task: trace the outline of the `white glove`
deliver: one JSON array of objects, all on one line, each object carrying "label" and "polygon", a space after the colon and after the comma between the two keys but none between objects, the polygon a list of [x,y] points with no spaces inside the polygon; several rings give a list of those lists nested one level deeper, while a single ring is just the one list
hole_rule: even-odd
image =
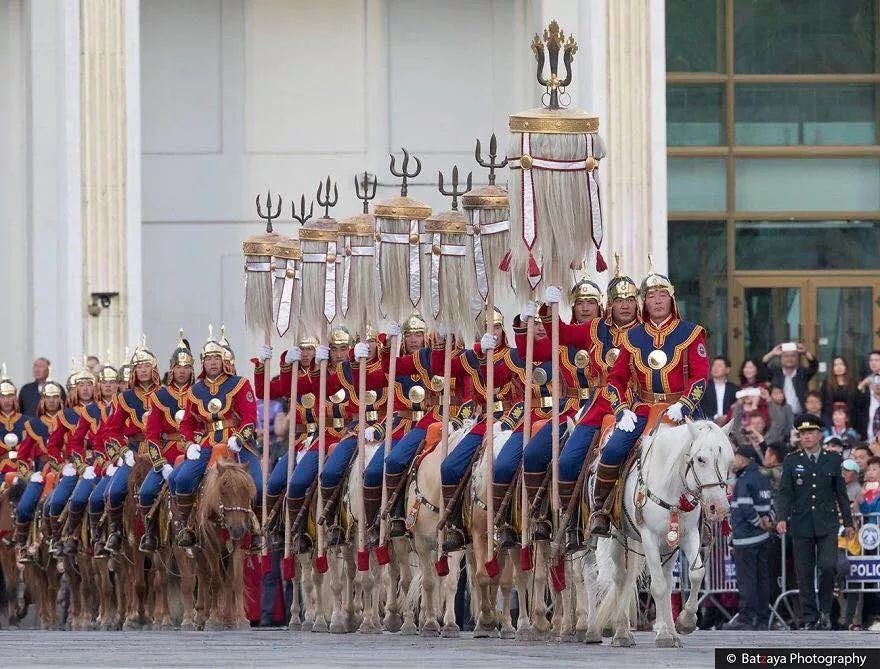
[{"label": "white glove", "polygon": [[366,441],[371,442],[377,441],[376,429],[371,426],[367,426],[364,433]]},{"label": "white glove", "polygon": [[67,477],[76,475],[76,470],[75,466],[71,463],[65,463],[62,469],[62,475]]},{"label": "white glove", "polygon": [[401,334],[400,325],[397,323],[390,323],[386,329],[386,334],[390,337],[398,336]]},{"label": "white glove", "polygon": [[186,453],[186,458],[189,460],[198,460],[200,456],[201,452],[201,446],[194,443],[192,443],[187,446]]},{"label": "white glove", "polygon": [[625,409],[622,413],[620,418],[617,423],[617,427],[623,431],[632,433],[635,428],[637,418],[635,413],[629,409]]},{"label": "white glove", "polygon": [[163,477],[163,479],[167,481],[173,471],[173,466],[166,463],[163,467],[161,472]]},{"label": "white glove", "polygon": [[106,476],[111,477],[114,475],[118,468],[118,466],[114,465],[109,465],[106,471]]},{"label": "white glove", "polygon": [[133,467],[135,463],[135,455],[133,451],[129,449],[125,452],[124,459],[124,463],[129,467]]},{"label": "white glove", "polygon": [[354,357],[356,361],[367,360],[370,354],[369,345],[364,342],[360,342],[354,345]]},{"label": "white glove", "polygon": [[315,359],[318,363],[329,360],[329,346],[325,345],[320,345],[316,347]]},{"label": "white glove", "polygon": [[301,361],[302,354],[301,349],[297,346],[292,346],[287,352],[285,356],[285,360],[290,363],[297,362]]},{"label": "white glove", "polygon": [[16,460],[17,456],[17,451],[13,450],[12,450],[7,453],[7,455],[8,459],[13,461]]},{"label": "white glove", "polygon": [[544,296],[544,303],[552,304],[561,302],[562,296],[562,291],[558,286],[554,286],[550,285],[545,289]]},{"label": "white glove", "polygon": [[30,482],[37,483],[42,483],[43,481],[42,473],[38,471],[32,474],[30,478]]},{"label": "white glove", "polygon": [[114,471],[116,470],[115,469],[124,465],[125,461],[123,456],[119,456],[114,462],[112,466],[114,467]]},{"label": "white glove", "polygon": [[494,349],[496,346],[495,335],[487,333],[481,337],[480,344],[482,351],[488,351]]},{"label": "white glove", "polygon": [[257,358],[262,362],[264,362],[272,357],[272,347],[268,345],[263,344],[258,348]]},{"label": "white glove", "polygon": [[237,436],[231,436],[228,440],[227,445],[229,450],[234,453],[238,453],[241,451],[242,447],[239,440]]},{"label": "white glove", "polygon": [[537,304],[533,301],[528,301],[524,306],[521,315],[521,320],[525,321],[529,318],[535,317],[537,310]]},{"label": "white glove", "polygon": [[683,411],[685,406],[680,402],[676,402],[668,407],[664,415],[670,420],[677,423],[682,421],[684,416]]},{"label": "white glove", "polygon": [[87,480],[91,480],[96,478],[96,474],[94,466],[87,466],[82,474],[82,478]]}]

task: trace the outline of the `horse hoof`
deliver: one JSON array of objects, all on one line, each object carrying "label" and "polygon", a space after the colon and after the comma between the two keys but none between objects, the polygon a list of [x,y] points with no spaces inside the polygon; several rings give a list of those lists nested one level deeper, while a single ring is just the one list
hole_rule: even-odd
[{"label": "horse hoof", "polygon": [[180,631],[195,631],[196,627],[195,623],[191,620],[183,620],[180,626]]},{"label": "horse hoof", "polygon": [[430,620],[425,622],[421,629],[421,637],[431,638],[440,637],[440,627],[436,620]]},{"label": "horse hoof", "polygon": [[122,631],[136,631],[141,629],[141,625],[137,622],[133,620],[129,620],[127,619],[124,623],[122,627]]},{"label": "horse hoof", "polygon": [[395,612],[393,613],[389,613],[385,615],[383,623],[384,630],[391,633],[395,633],[401,630],[403,623],[402,617],[399,613]]},{"label": "horse hoof", "polygon": [[603,638],[611,638],[615,635],[614,634],[613,628],[609,627],[606,627],[601,630],[601,634]]},{"label": "horse hoof", "polygon": [[510,625],[504,625],[500,631],[500,639],[514,639],[516,635],[516,630]]},{"label": "horse hoof", "polygon": [[697,626],[697,620],[695,614],[688,614],[684,611],[681,611],[677,617],[675,626],[678,633],[683,634],[689,634],[695,631]]},{"label": "horse hoof", "polygon": [[631,647],[635,646],[635,638],[630,634],[628,635],[616,636],[612,638],[611,646],[616,647]]},{"label": "horse hoof", "polygon": [[568,631],[558,636],[558,641],[561,643],[575,643],[577,640],[576,632],[572,631]]},{"label": "horse hoof", "polygon": [[312,620],[307,620],[301,623],[301,631],[306,632],[311,632],[314,626],[314,621]]},{"label": "horse hoof", "polygon": [[321,619],[322,620],[316,620],[311,629],[311,632],[316,633],[327,633],[329,630],[328,626],[325,620]]},{"label": "horse hoof", "polygon": [[377,625],[364,620],[358,630],[359,634],[367,635],[371,635],[382,634],[382,630],[380,626]]},{"label": "horse hoof", "polygon": [[668,634],[666,635],[658,635],[655,641],[656,646],[662,648],[679,648],[683,646],[680,637],[676,634]]},{"label": "horse hoof", "polygon": [[602,635],[600,630],[594,629],[578,630],[578,641],[588,644],[602,644]]},{"label": "horse hoof", "polygon": [[224,631],[226,627],[222,623],[216,620],[209,619],[205,621],[204,627],[204,631]]},{"label": "horse hoof", "polygon": [[517,630],[515,638],[519,641],[529,642],[534,640],[533,635],[533,629],[529,626],[525,626],[518,629]]},{"label": "horse hoof", "polygon": [[292,621],[288,624],[287,629],[289,631],[302,631],[304,625],[298,621]]},{"label": "horse hoof", "polygon": [[329,628],[329,632],[332,634],[343,634],[347,633],[347,628],[344,623],[336,622],[332,622]]},{"label": "horse hoof", "polygon": [[413,636],[418,635],[419,631],[416,625],[412,621],[407,621],[401,626],[400,631],[401,635],[409,636]]},{"label": "horse hoof", "polygon": [[458,625],[454,622],[444,626],[441,631],[441,637],[446,638],[458,638],[460,634],[460,629]]}]

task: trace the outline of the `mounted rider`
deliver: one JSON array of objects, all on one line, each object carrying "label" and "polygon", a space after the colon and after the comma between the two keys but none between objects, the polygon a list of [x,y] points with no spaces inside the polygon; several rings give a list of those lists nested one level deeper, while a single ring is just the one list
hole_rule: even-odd
[{"label": "mounted rider", "polygon": [[139,512],[144,520],[144,533],[140,540],[139,551],[152,552],[158,548],[157,513],[153,506],[171,474],[175,460],[184,454],[185,442],[180,430],[180,424],[184,414],[184,401],[194,381],[194,360],[190,347],[181,329],[176,347],[171,356],[164,385],[152,394],[145,422],[145,436],[147,453],[152,467],[141,485],[138,495]]},{"label": "mounted rider", "polygon": [[[615,429],[602,450],[597,472],[594,494],[596,508],[590,518],[589,533],[594,536],[610,536],[610,518],[607,501],[617,481],[622,464],[645,429],[652,406],[666,407],[663,417],[677,424],[693,412],[704,394],[709,365],[703,326],[680,319],[674,296],[674,288],[667,277],[656,272],[649,257],[650,269],[641,286],[642,308],[642,322],[629,329],[621,340],[620,352],[609,374],[606,396],[617,419]],[[631,385],[634,391],[631,402],[628,393]]]},{"label": "mounted rider", "polygon": [[[180,423],[180,431],[187,444],[185,461],[169,477],[169,484],[173,492],[183,526],[176,539],[181,548],[190,548],[196,545],[196,534],[188,523],[198,489],[210,462],[213,449],[219,445],[226,444],[230,454],[246,465],[257,489],[255,505],[262,495],[262,474],[255,439],[256,401],[250,381],[235,374],[234,356],[228,343],[214,338],[213,331],[209,328],[209,336],[201,350],[202,371],[199,378],[187,392],[184,402],[184,415]],[[253,550],[260,542],[254,527]]]}]

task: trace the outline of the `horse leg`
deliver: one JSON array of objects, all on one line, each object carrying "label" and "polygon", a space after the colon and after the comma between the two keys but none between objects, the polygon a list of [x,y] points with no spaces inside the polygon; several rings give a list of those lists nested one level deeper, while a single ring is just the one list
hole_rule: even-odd
[{"label": "horse leg", "polygon": [[635,646],[635,640],[631,631],[630,618],[630,595],[626,586],[633,588],[642,566],[641,560],[636,560],[633,556],[629,556],[627,569],[623,567],[625,560],[624,550],[614,539],[602,539],[599,543],[599,549],[609,551],[603,563],[611,573],[606,576],[610,580],[609,589],[605,594],[600,605],[600,610],[605,608],[609,609],[609,614],[598,618],[600,635],[606,621],[613,629],[612,646],[621,647]]},{"label": "horse leg", "polygon": [[[364,601],[362,592],[358,592],[361,588],[361,584],[358,578],[358,573],[356,561],[356,544],[352,544],[344,551],[345,559],[345,576],[343,596],[343,600],[346,617],[346,632],[355,632],[362,622],[364,613],[363,608]],[[360,602],[360,610],[358,605]]]},{"label": "horse leg", "polygon": [[[250,623],[246,615],[245,604],[244,581],[244,565],[245,555],[244,550],[240,546],[236,546],[230,558],[231,572],[231,581],[230,587],[233,605],[229,612],[231,619],[233,629],[242,630],[246,630],[250,629]],[[258,567],[262,564],[256,557]]]},{"label": "horse leg", "polygon": [[313,565],[310,553],[298,555],[297,558],[300,563],[301,582],[303,590],[304,614],[301,630],[306,632],[310,632],[314,625],[316,617],[314,588]]},{"label": "horse leg", "polygon": [[344,560],[337,550],[333,550],[329,556],[330,568],[328,574],[330,587],[332,606],[331,622],[329,628],[330,633],[337,634],[343,634],[347,632],[346,618],[343,599],[344,581],[346,577]]},{"label": "horse leg", "polygon": [[460,575],[462,558],[461,553],[457,552],[449,556],[449,573],[441,579],[440,585],[443,599],[443,627],[440,634],[445,638],[458,638],[460,631],[460,627],[456,624],[455,606],[455,602]]},{"label": "horse leg", "polygon": [[642,532],[644,551],[651,578],[651,590],[656,609],[656,621],[654,627],[656,634],[655,644],[659,647],[681,647],[681,640],[674,627],[671,603],[671,582],[672,560],[664,567],[660,553],[659,540],[655,534],[647,531]]},{"label": "horse leg", "polygon": [[498,556],[501,563],[501,569],[499,586],[501,590],[502,608],[500,622],[500,638],[505,639],[513,639],[516,635],[516,631],[512,624],[511,603],[514,578],[514,572],[518,565],[516,565],[510,550],[499,550]]},{"label": "horse leg", "polygon": [[315,607],[315,615],[314,624],[311,631],[317,633],[325,633],[329,631],[326,610],[326,599],[324,589],[324,575],[320,573],[317,569],[312,569],[312,576],[314,585]]},{"label": "horse leg", "polygon": [[549,636],[550,624],[547,618],[547,610],[546,595],[548,580],[549,560],[548,562],[549,542],[541,541],[534,544],[534,552],[535,558],[533,572],[532,588],[529,599],[530,603],[531,635],[531,640],[546,640]]},{"label": "horse leg", "polygon": [[[578,640],[587,643],[602,643],[602,631],[598,624],[597,612],[598,604],[598,571],[595,551],[589,548],[584,555],[583,570],[583,600],[579,603],[585,607],[578,615]],[[580,635],[583,628],[583,639]]]},{"label": "horse leg", "polygon": [[517,629],[515,637],[520,640],[526,640],[531,638],[532,632],[529,614],[531,603],[531,599],[529,595],[529,587],[532,576],[532,571],[524,571],[519,568],[519,558],[518,549],[514,548],[511,552],[515,567],[513,572],[518,599],[518,610]]},{"label": "horse leg", "polygon": [[700,596],[700,591],[705,574],[705,563],[700,551],[700,545],[699,526],[692,531],[683,533],[681,543],[681,549],[686,556],[689,569],[690,592],[686,601],[676,620],[676,630],[682,634],[689,634],[696,630],[697,622],[697,612]]},{"label": "horse leg", "polygon": [[421,567],[422,581],[422,595],[423,613],[421,631],[422,637],[435,637],[440,636],[440,626],[438,620],[438,600],[440,592],[439,578],[433,565],[433,552],[431,542],[423,536],[416,538],[415,546]]},{"label": "horse leg", "polygon": [[394,594],[397,610],[402,617],[402,624],[399,631],[403,635],[417,635],[419,631],[416,623],[418,602],[419,598],[410,590],[413,586],[413,573],[410,563],[410,551],[409,542],[406,537],[392,539],[393,552],[392,561],[396,567],[398,580],[389,584],[389,595]]},{"label": "horse leg", "polygon": [[390,561],[386,569],[387,578],[386,583],[386,599],[385,614],[383,622],[383,626],[386,631],[394,633],[401,630],[403,623],[403,619],[400,611],[401,605],[401,597],[400,588],[401,572],[397,556],[398,548],[392,543],[391,549],[392,553]]}]

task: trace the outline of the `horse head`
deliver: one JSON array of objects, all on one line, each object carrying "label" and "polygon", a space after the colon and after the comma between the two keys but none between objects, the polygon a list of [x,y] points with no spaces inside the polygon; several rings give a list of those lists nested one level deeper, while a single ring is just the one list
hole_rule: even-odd
[{"label": "horse head", "polygon": [[199,525],[204,530],[208,525],[209,521],[213,521],[222,530],[226,531],[232,541],[239,541],[252,530],[252,501],[256,495],[256,488],[245,465],[231,461],[219,459],[213,469],[208,473],[199,510]]},{"label": "horse head", "polygon": [[733,450],[729,437],[732,421],[723,427],[719,427],[712,421],[695,421],[687,420],[687,425],[692,441],[687,453],[683,480],[689,495],[702,504],[707,519],[711,521],[720,521],[728,515],[730,509],[727,493],[727,481],[734,458]]}]

